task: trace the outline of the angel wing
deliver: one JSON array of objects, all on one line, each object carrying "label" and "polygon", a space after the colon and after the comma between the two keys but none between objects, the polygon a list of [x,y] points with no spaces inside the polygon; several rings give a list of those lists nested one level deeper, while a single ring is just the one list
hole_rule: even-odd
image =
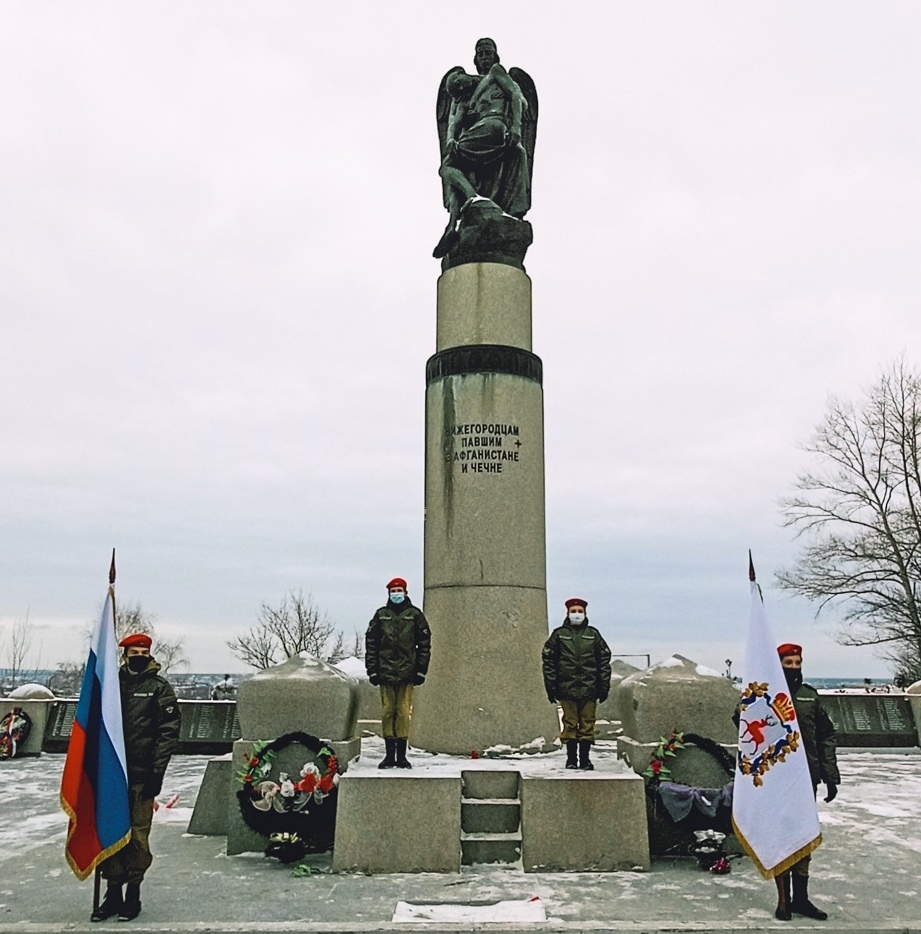
[{"label": "angel wing", "polygon": [[449,77],[455,73],[464,71],[463,66],[454,66],[444,75],[439,85],[436,106],[436,118],[440,149],[440,158],[443,159],[445,155],[448,122],[452,100],[446,89],[446,84]]},{"label": "angel wing", "polygon": [[534,153],[536,141],[538,112],[538,99],[535,85],[529,74],[522,69],[513,66],[508,72],[509,76],[515,81],[524,96],[527,106],[522,115],[522,143],[527,153],[530,180],[533,180]]}]

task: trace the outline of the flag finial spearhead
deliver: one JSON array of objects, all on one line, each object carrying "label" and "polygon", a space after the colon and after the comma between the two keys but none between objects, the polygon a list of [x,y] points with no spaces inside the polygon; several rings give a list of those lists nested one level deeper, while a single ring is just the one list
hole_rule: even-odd
[{"label": "flag finial spearhead", "polygon": [[109,584],[110,586],[114,585],[116,578],[115,551],[113,547],[111,561],[109,573]]},{"label": "flag finial spearhead", "polygon": [[751,551],[749,548],[749,578],[750,582],[755,582],[756,580],[755,570],[753,564]]}]

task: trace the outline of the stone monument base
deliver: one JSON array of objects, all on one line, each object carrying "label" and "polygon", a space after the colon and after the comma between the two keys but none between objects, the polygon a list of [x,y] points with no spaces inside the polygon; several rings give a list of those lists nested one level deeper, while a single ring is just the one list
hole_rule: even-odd
[{"label": "stone monument base", "polygon": [[333,869],[339,872],[392,873],[419,872],[459,872],[462,865],[498,863],[515,865],[527,872],[649,870],[649,854],[643,779],[626,771],[564,772],[560,756],[557,772],[528,773],[516,759],[483,761],[402,772],[354,771],[340,780]]}]

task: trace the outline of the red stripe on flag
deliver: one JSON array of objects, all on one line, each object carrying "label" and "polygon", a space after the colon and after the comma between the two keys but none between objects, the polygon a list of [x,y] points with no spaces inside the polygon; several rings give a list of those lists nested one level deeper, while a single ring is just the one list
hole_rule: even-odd
[{"label": "red stripe on flag", "polygon": [[66,770],[62,779],[61,801],[70,818],[66,850],[68,861],[80,877],[85,878],[89,873],[102,849],[96,827],[96,795],[89,778],[83,769],[83,755],[86,744],[86,736],[82,726],[76,719],[72,726],[67,762],[78,766]]}]

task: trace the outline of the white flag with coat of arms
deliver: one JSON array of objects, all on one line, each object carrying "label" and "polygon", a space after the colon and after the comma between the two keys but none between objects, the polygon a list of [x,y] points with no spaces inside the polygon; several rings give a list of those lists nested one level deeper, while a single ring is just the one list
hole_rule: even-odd
[{"label": "white flag with coat of arms", "polygon": [[760,591],[751,568],[751,606],[739,714],[739,742],[734,783],[732,819],[737,837],[764,877],[770,878],[782,874],[821,843],[821,831],[807,756],[793,704],[765,611]]}]

